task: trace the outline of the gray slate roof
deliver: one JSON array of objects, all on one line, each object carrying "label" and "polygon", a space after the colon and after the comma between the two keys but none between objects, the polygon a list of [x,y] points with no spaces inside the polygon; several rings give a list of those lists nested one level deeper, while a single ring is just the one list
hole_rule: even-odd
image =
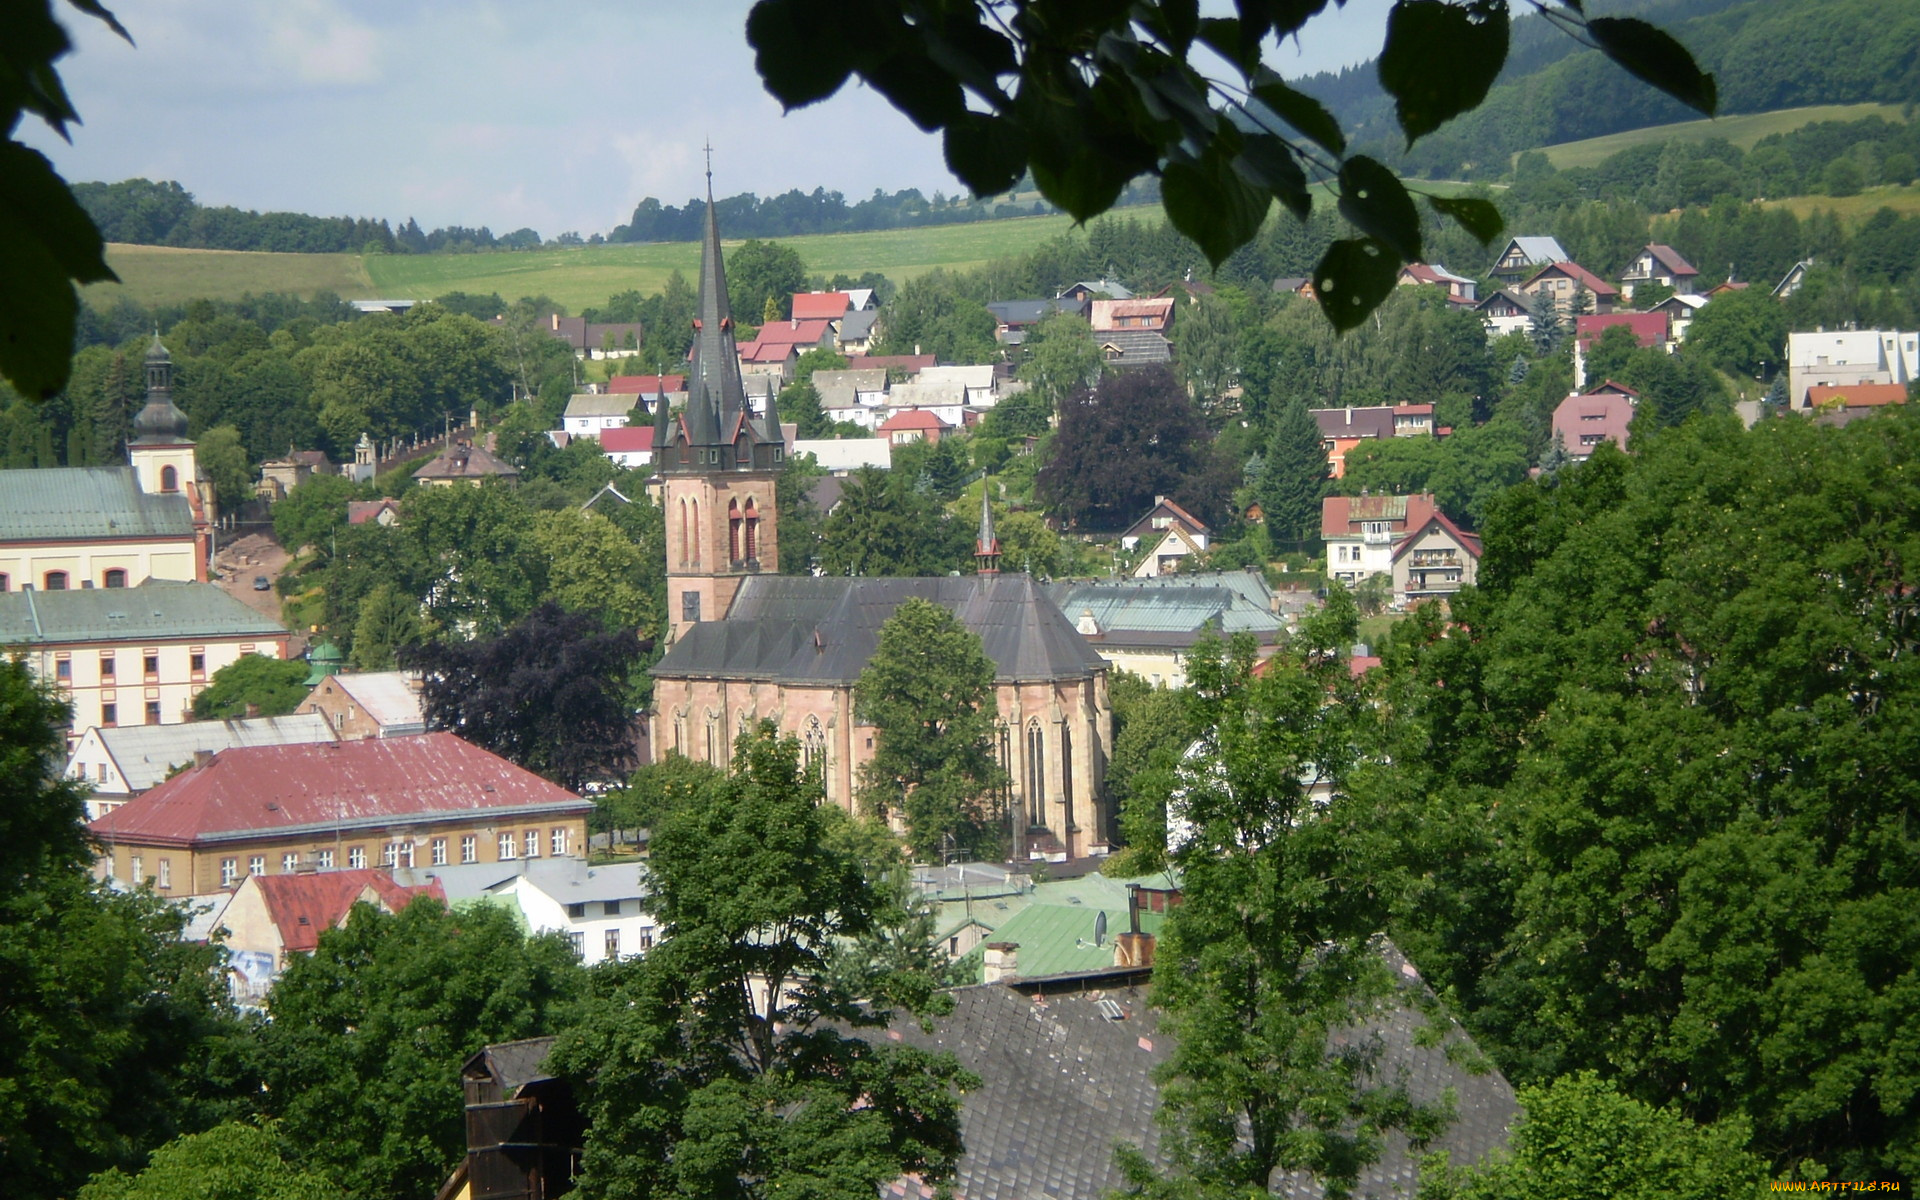
[{"label": "gray slate roof", "polygon": [[199,637],[257,636],[264,639],[286,634],[285,628],[211,584],[151,581],[134,588],[11,592],[0,594],[0,646]]},{"label": "gray slate roof", "polygon": [[188,722],[183,724],[100,727],[96,732],[103,747],[112,758],[132,792],[142,792],[163,782],[173,768],[194,762],[197,751],[216,752],[238,746],[297,744],[338,740],[324,715],[315,712],[268,717]]},{"label": "gray slate roof", "polygon": [[839,319],[838,337],[843,341],[864,339],[870,336],[878,314],[878,309],[851,309]]},{"label": "gray slate roof", "polygon": [[907,598],[921,598],[949,609],[966,628],[980,636],[1000,682],[1079,678],[1107,667],[1040,587],[1025,573],[984,576],[864,579],[757,576],[745,581],[725,619],[694,624],[651,671],[661,677],[743,678],[830,684],[853,684],[875,650],[880,627]]},{"label": "gray slate roof", "polygon": [[191,538],[194,524],[185,495],[151,495],[141,491],[131,466],[0,470],[0,542],[42,539],[111,539],[153,537]]},{"label": "gray slate roof", "polygon": [[985,306],[1002,324],[1018,327],[1037,323],[1052,313],[1062,311],[1069,312],[1085,317],[1090,303],[1082,298],[1061,297],[1052,299],[1022,299],[991,302]]},{"label": "gray slate roof", "polygon": [[[1197,580],[1180,587],[1147,580],[1118,582],[1064,582],[1052,584],[1047,590],[1067,618],[1077,624],[1089,610],[1107,643],[1124,644],[1135,642],[1190,644],[1209,625],[1225,635],[1248,631],[1272,641],[1282,627],[1282,621],[1264,606],[1250,601],[1241,592],[1217,582]],[[1180,576],[1163,577],[1169,583]]]},{"label": "gray slate roof", "polygon": [[577,393],[572,395],[563,414],[564,418],[581,418],[601,416],[622,416],[628,413],[637,405],[646,404],[650,409],[653,397],[624,394],[594,393]]},{"label": "gray slate roof", "polygon": [[1102,347],[1111,346],[1119,351],[1119,357],[1108,361],[1121,366],[1171,361],[1171,342],[1157,331],[1140,329],[1124,329],[1098,332],[1094,337]]}]

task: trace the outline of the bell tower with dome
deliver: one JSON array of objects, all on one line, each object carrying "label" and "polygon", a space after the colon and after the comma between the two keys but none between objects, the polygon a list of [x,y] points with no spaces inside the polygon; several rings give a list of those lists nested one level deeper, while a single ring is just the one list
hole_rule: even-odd
[{"label": "bell tower with dome", "polygon": [[133,419],[134,438],[128,443],[128,457],[141,491],[153,496],[180,495],[187,499],[192,515],[201,564],[196,576],[204,582],[212,554],[212,530],[218,518],[212,486],[199,467],[194,443],[187,438],[188,418],[173,402],[171,356],[156,333],[144,358],[147,392],[145,404]]}]

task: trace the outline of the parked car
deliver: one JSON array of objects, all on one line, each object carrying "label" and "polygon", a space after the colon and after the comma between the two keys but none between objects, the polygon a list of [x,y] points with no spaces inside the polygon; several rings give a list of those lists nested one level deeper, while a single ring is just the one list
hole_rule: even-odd
[{"label": "parked car", "polygon": [[265,591],[270,590],[271,586],[269,578],[264,575],[256,575],[253,580],[252,585],[253,590],[260,591]]}]

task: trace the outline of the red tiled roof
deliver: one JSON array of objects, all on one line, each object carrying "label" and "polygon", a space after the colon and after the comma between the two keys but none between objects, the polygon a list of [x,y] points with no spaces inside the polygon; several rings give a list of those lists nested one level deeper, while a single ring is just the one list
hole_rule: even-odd
[{"label": "red tiled roof", "polygon": [[821,293],[801,293],[792,295],[791,317],[801,320],[816,319],[837,319],[845,314],[851,304],[851,297],[845,292],[825,292]]},{"label": "red tiled roof", "polygon": [[743,362],[763,363],[780,362],[796,352],[793,343],[757,340],[739,346],[739,352]]},{"label": "red tiled roof", "polygon": [[1635,389],[1608,378],[1597,385],[1589,388],[1587,392],[1580,394],[1589,396],[1610,393],[1616,393],[1637,399],[1641,394]]},{"label": "red tiled roof", "polygon": [[933,412],[919,409],[910,409],[895,414],[890,417],[877,428],[876,432],[886,432],[917,429],[928,430],[935,429],[944,430],[952,427]]},{"label": "red tiled roof", "polygon": [[649,451],[653,448],[654,427],[650,425],[607,428],[601,431],[599,438],[603,451],[627,453]]},{"label": "red tiled roof", "polygon": [[216,753],[208,764],[183,772],[89,824],[99,839],[184,846],[296,828],[383,827],[396,819],[472,813],[476,810],[535,810],[556,815],[589,811],[592,803],[452,734],[440,732],[414,736],[286,746],[238,747]]},{"label": "red tiled roof", "polygon": [[1430,402],[1423,404],[1406,404],[1393,406],[1393,410],[1396,416],[1405,415],[1431,415],[1434,407]]},{"label": "red tiled roof", "polygon": [[381,512],[390,510],[397,512],[400,502],[393,498],[384,498],[376,501],[348,501],[348,524],[353,525],[360,525],[377,518]]},{"label": "red tiled roof", "polygon": [[1391,557],[1396,560],[1411,549],[1420,536],[1429,526],[1437,524],[1449,532],[1465,551],[1475,558],[1481,557],[1482,545],[1480,537],[1463,530],[1442,512],[1436,510],[1418,527],[1409,526],[1410,535],[1398,544]]},{"label": "red tiled roof", "polygon": [[1624,326],[1633,333],[1641,347],[1646,348],[1663,344],[1669,336],[1669,318],[1666,313],[1657,311],[1641,313],[1621,313],[1582,315],[1576,318],[1576,339],[1583,349],[1591,346],[1608,327]]},{"label": "red tiled roof", "polygon": [[1613,297],[1618,295],[1618,289],[1574,262],[1562,261],[1549,264],[1529,278],[1521,285],[1523,289],[1529,286],[1544,275],[1554,272],[1559,272],[1580,283],[1599,297]]},{"label": "red tiled roof", "polygon": [[397,912],[422,896],[445,903],[445,893],[438,879],[415,888],[397,884],[386,872],[365,868],[307,874],[257,875],[251,881],[259,888],[269,916],[279,930],[285,951],[306,953],[315,950],[320,931],[338,925],[348,914],[353,904],[371,892],[385,908]]},{"label": "red tiled roof", "polygon": [[756,340],[763,346],[777,344],[803,346],[820,342],[829,332],[829,323],[821,318],[784,321],[772,321],[762,326]]},{"label": "red tiled roof", "polygon": [[1328,496],[1323,499],[1323,537],[1352,536],[1359,532],[1356,526],[1365,521],[1386,521],[1392,523],[1397,534],[1421,528],[1438,511],[1436,499],[1430,492],[1404,496],[1382,495],[1348,496]]},{"label": "red tiled roof", "polygon": [[1902,384],[1863,383],[1851,385],[1818,385],[1807,388],[1808,407],[1819,408],[1830,404],[1850,408],[1873,407],[1907,403],[1907,386]]},{"label": "red tiled roof", "polygon": [[608,394],[649,396],[664,392],[669,393],[685,391],[687,376],[683,373],[662,375],[617,375],[611,378],[606,390]]}]

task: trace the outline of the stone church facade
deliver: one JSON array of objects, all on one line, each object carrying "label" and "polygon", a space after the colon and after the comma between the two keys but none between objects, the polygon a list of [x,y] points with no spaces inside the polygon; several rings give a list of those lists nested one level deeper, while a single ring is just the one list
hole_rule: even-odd
[{"label": "stone church facade", "polygon": [[715,217],[710,201],[703,247],[694,357],[684,409],[655,404],[655,461],[663,478],[671,645],[656,667],[651,742],[657,760],[671,753],[724,766],[738,734],[763,718],[799,741],[808,761],[820,767],[826,799],[853,811],[861,766],[872,758],[876,730],[861,721],[853,686],[876,646],[880,627],[901,602],[917,597],[945,607],[978,636],[995,666],[996,748],[1009,782],[993,808],[1016,858],[1103,853],[1113,820],[1105,797],[1105,772],[1113,744],[1106,666],[1031,576],[998,572],[998,546],[984,505],[973,576],[936,578],[821,578],[778,575],[778,516],[774,487],[785,450],[774,412],[755,413],[741,381]]}]

